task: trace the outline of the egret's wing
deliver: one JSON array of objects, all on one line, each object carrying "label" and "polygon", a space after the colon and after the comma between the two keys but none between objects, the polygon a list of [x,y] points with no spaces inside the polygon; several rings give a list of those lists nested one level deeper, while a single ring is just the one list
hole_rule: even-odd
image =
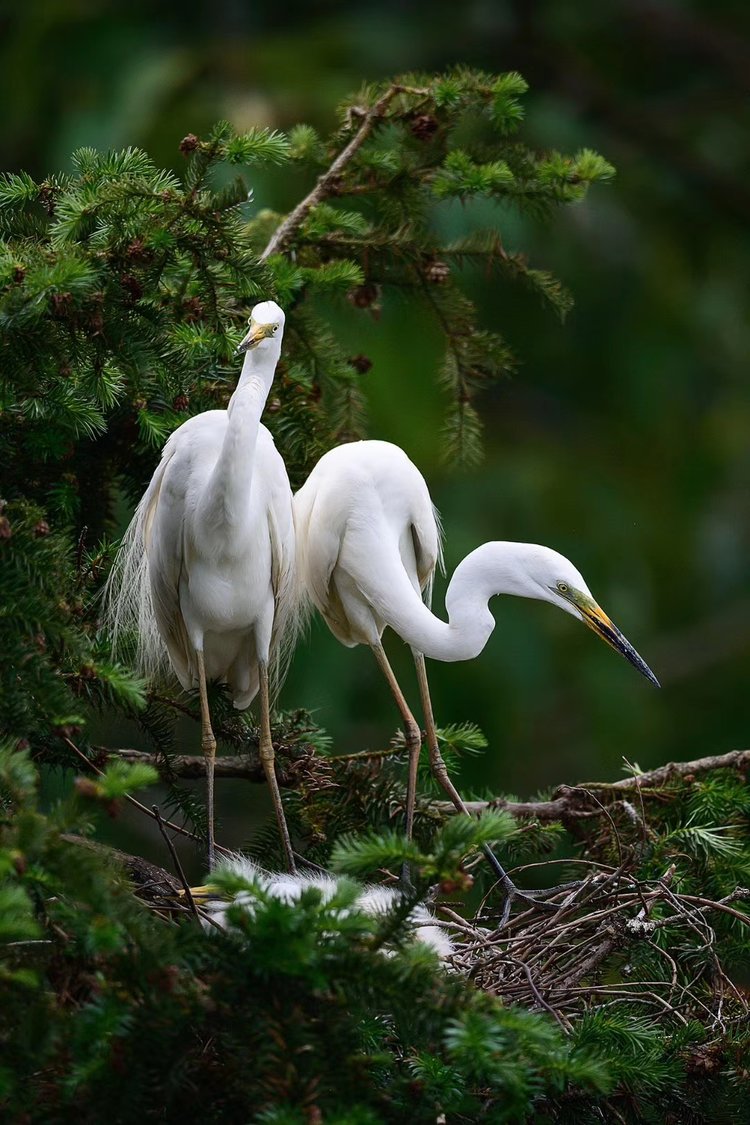
[{"label": "egret's wing", "polygon": [[158,614],[152,591],[150,559],[150,550],[153,540],[164,480],[176,451],[175,433],[166,443],[161,459],[124,535],[105,590],[104,626],[111,635],[114,651],[118,650],[123,640],[135,634],[137,638],[136,666],[142,674],[151,677],[166,669],[168,652],[161,631],[162,608]]},{"label": "egret's wing", "polygon": [[328,603],[332,575],[339,559],[345,528],[345,520],[329,501],[326,492],[317,493],[301,490],[295,498],[294,508],[300,575],[305,585],[306,592],[320,611],[324,612]]},{"label": "egret's wing", "polygon": [[185,536],[184,532],[185,504],[189,475],[185,472],[179,442],[173,442],[174,434],[165,447],[164,455],[142,502],[145,506],[144,517],[144,549],[147,560],[154,617],[158,632],[167,648],[170,660],[183,687],[187,689],[194,685],[193,650],[188,638],[180,608],[179,596],[180,582],[185,564]]},{"label": "egret's wing", "polygon": [[273,591],[275,607],[274,620],[274,637],[280,636],[288,622],[289,615],[293,610],[296,598],[296,576],[293,528],[290,503],[287,511],[276,506],[269,506],[267,514],[269,539],[271,547],[271,583]]},{"label": "egret's wing", "polygon": [[442,527],[438,510],[434,506],[427,495],[425,501],[412,518],[411,529],[419,585],[424,594],[426,604],[431,605],[432,588],[436,566],[443,572]]},{"label": "egret's wing", "polygon": [[[268,442],[259,441],[256,457],[262,459],[264,484],[268,491],[266,515],[268,534],[271,551],[271,582],[274,598],[274,617],[271,641],[271,671],[274,690],[278,690],[285,674],[304,621],[304,605],[298,578],[294,519],[291,488],[283,460],[275,448],[272,437],[268,434]],[[261,432],[268,433],[262,425]]]}]

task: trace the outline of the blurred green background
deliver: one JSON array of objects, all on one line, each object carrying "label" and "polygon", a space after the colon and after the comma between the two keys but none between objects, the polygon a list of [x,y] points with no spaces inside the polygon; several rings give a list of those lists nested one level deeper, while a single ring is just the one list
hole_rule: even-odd
[{"label": "blurred green background", "polygon": [[[617,2],[392,2],[250,3],[234,0],[201,3],[48,0],[38,4],[6,4],[1,15],[2,167],[40,174],[65,166],[74,147],[141,145],[160,163],[181,168],[178,140],[226,116],[237,128],[309,122],[324,131],[334,126],[336,102],[363,82],[412,69],[436,70],[460,62],[495,71],[518,69],[530,82],[524,138],[537,148],[593,146],[617,166],[617,179],[545,226],[495,212],[507,247],[526,250],[536,266],[554,270],[573,290],[577,306],[562,327],[530,297],[491,278],[466,278],[487,326],[504,333],[522,360],[516,377],[483,397],[487,457],[479,468],[458,472],[440,460],[441,393],[437,387],[438,339],[431,323],[399,301],[386,300],[381,321],[347,307],[335,311],[336,329],[375,362],[365,381],[372,436],[398,441],[423,469],[444,519],[448,572],[473,546],[493,537],[544,542],[568,555],[582,570],[594,593],[660,677],[664,688],[658,693],[586,630],[548,606],[509,599],[493,603],[499,625],[481,657],[470,664],[430,667],[438,722],[475,720],[490,739],[487,754],[464,763],[464,783],[525,794],[558,782],[617,777],[623,756],[644,766],[746,746],[748,719],[750,406],[747,374],[750,334],[747,312],[750,202],[748,167],[750,49],[743,3]],[[313,708],[341,751],[385,745],[398,721],[370,653],[344,650],[318,625],[296,657],[281,705]],[[257,206],[291,207],[306,185],[284,173],[253,183]],[[389,647],[410,698],[417,700],[411,661],[393,637]],[[465,220],[459,207],[441,212],[440,221],[460,228]],[[439,582],[434,605],[440,613],[445,582]],[[234,789],[235,808],[248,800]]]}]

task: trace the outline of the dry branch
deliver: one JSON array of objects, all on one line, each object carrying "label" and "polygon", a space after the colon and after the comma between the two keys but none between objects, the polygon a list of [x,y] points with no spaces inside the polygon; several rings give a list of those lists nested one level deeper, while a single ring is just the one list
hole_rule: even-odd
[{"label": "dry branch", "polygon": [[[148,764],[157,769],[162,775],[187,779],[204,778],[206,773],[206,763],[203,755],[175,755],[168,758],[131,748],[111,748],[100,746],[93,747],[96,754],[110,758],[116,758],[132,764]],[[220,756],[216,758],[215,774],[217,778],[239,778],[260,783],[265,782],[265,776],[258,752],[254,751],[244,755]],[[280,785],[287,784],[284,767],[277,767],[277,774]]]},{"label": "dry branch", "polygon": [[[750,769],[750,750],[735,750],[722,755],[708,756],[688,762],[672,762],[656,769],[610,782],[588,782],[575,786],[561,785],[552,799],[545,801],[512,801],[501,798],[466,802],[468,810],[476,815],[491,809],[503,810],[520,819],[532,818],[543,823],[576,821],[604,815],[615,805],[630,806],[625,795],[640,793],[643,797],[665,798],[676,781],[689,782],[695,777],[721,769],[732,769],[744,772]],[[317,773],[330,777],[330,771],[340,765],[355,765],[357,759],[388,756],[393,750],[331,758],[315,755],[310,745],[296,745],[291,752],[296,756],[290,760],[282,746],[275,762],[280,786],[294,789]],[[167,778],[196,779],[205,777],[205,762],[202,755],[179,755],[168,758],[130,748],[110,748],[98,746],[93,748],[99,756],[152,765]],[[216,757],[215,776],[222,779],[241,779],[264,784],[265,776],[257,749],[249,749],[245,754]],[[453,814],[455,810],[450,802],[432,801],[428,807],[442,814]],[[616,801],[605,805],[597,795],[612,794]]]},{"label": "dry branch", "polygon": [[[610,793],[622,800],[625,794],[639,793],[645,796],[659,797],[664,795],[675,782],[690,782],[696,776],[724,769],[732,769],[744,772],[750,769],[750,750],[735,750],[722,755],[713,755],[686,762],[673,762],[649,771],[609,782],[588,782],[575,786],[562,785],[557,789],[554,797],[547,801],[513,802],[500,797],[488,800],[466,802],[468,810],[477,815],[488,810],[504,810],[519,818],[534,818],[543,822],[566,821],[604,815],[608,809],[593,794]],[[432,807],[441,812],[449,813],[454,811],[451,802],[434,802]]]},{"label": "dry branch", "polygon": [[[100,758],[119,759],[126,762],[151,765],[165,778],[195,779],[204,778],[206,773],[205,758],[201,755],[176,755],[167,757],[131,748],[112,748],[94,745],[93,750]],[[215,777],[223,779],[242,779],[258,783],[265,783],[266,778],[258,751],[254,749],[240,755],[217,756],[215,764]],[[276,774],[280,787],[296,788],[313,758],[311,746],[295,747],[295,757],[291,759],[284,756],[276,758]]]}]

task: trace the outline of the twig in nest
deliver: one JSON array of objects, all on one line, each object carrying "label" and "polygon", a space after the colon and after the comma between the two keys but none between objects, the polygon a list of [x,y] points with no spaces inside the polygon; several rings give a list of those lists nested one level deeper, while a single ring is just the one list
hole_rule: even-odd
[{"label": "twig in nest", "polygon": [[199,915],[187,880],[173,842],[167,831],[159,809],[157,805],[153,805],[152,807],[158,826],[172,858],[176,871],[182,885],[183,890],[190,909],[196,921],[200,922]]},{"label": "twig in nest", "polygon": [[[671,886],[675,870],[671,865],[658,880],[640,880],[621,868],[594,872],[553,917],[529,909],[498,930],[484,930],[479,923],[464,929],[467,939],[453,957],[453,964],[473,978],[476,984],[510,1002],[549,1011],[567,1028],[574,1016],[610,1003],[636,1003],[683,1025],[695,1017],[725,1031],[749,1018],[750,999],[734,986],[722,966],[710,914],[727,913],[750,929],[750,916],[730,904],[750,897],[742,887],[717,902],[695,895],[681,894]],[[646,979],[627,978],[638,971],[638,956],[630,967],[626,958],[644,942],[658,957],[647,960]],[[666,949],[651,938],[657,929],[669,939]],[[681,967],[690,964],[699,966],[694,978]],[[670,949],[679,949],[679,956],[672,956]],[[704,987],[710,977],[712,989]]]}]

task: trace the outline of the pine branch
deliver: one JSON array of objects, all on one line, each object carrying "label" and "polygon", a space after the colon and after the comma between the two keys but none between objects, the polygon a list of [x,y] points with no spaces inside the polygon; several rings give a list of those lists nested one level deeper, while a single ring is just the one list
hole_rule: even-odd
[{"label": "pine branch", "polygon": [[[606,816],[607,806],[590,796],[594,792],[619,794],[642,793],[646,796],[664,797],[664,787],[678,781],[690,780],[695,776],[727,769],[750,770],[750,750],[738,750],[721,755],[708,756],[687,762],[672,762],[653,770],[609,782],[592,781],[573,786],[561,785],[552,799],[545,801],[513,801],[500,798],[465,802],[469,811],[477,815],[492,810],[504,811],[519,819],[531,818],[546,823]],[[132,763],[151,765],[168,778],[195,779],[205,777],[205,761],[202,755],[177,755],[166,761],[162,756],[130,748],[114,748],[94,746],[96,754]],[[215,763],[216,776],[224,780],[239,779],[256,783],[265,783],[265,775],[256,746],[243,755],[218,756]],[[310,747],[299,746],[294,749],[307,751],[298,762],[275,759],[279,786],[295,790],[310,782]],[[326,764],[365,761],[393,756],[400,749],[396,747],[381,751],[368,751],[322,759]],[[430,801],[428,807],[436,812],[451,814],[456,810],[450,802]]]},{"label": "pine branch", "polygon": [[[283,251],[289,241],[313,208],[331,194],[337,178],[357,153],[373,131],[377,123],[383,118],[385,111],[395,96],[406,91],[405,87],[393,83],[369,110],[359,110],[363,121],[354,136],[338,155],[327,170],[319,177],[313,190],[289,213],[276,230],[260,255],[260,261],[264,261],[272,255]],[[350,114],[354,116],[354,109]]]},{"label": "pine branch", "polygon": [[[112,748],[101,746],[94,746],[94,752],[107,758],[133,763],[141,763],[151,765],[164,776],[170,778],[193,779],[205,777],[205,759],[203,755],[174,755],[167,760],[160,755],[129,748]],[[264,784],[266,778],[257,748],[245,755],[217,756],[215,766],[215,774],[217,778],[228,779],[240,779]],[[280,786],[289,787],[294,784],[294,771],[286,768],[284,763],[276,759],[277,776]]]}]

